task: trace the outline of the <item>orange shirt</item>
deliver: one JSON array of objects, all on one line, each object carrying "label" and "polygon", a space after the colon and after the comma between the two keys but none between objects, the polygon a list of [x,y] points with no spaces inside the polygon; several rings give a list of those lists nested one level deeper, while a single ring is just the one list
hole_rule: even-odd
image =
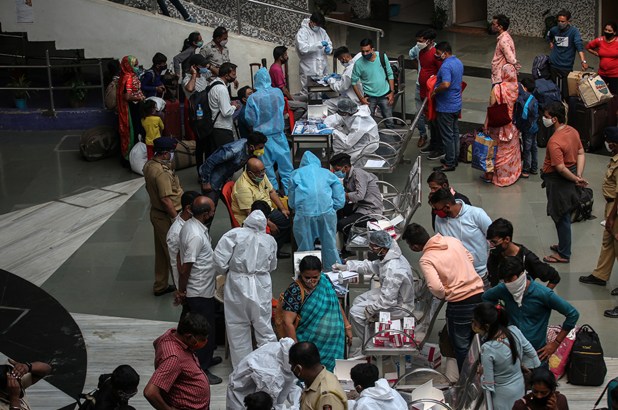
[{"label": "orange shirt", "polygon": [[553,133],[547,144],[546,153],[542,170],[543,173],[550,173],[556,171],[555,167],[560,164],[564,164],[568,168],[576,165],[577,161],[578,151],[583,148],[578,131],[567,125]]}]

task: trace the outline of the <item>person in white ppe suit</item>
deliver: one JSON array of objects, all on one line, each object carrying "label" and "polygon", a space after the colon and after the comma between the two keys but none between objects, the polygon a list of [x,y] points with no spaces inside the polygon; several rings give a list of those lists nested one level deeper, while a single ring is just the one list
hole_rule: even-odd
[{"label": "person in white ppe suit", "polygon": [[226,410],[245,410],[243,399],[249,394],[261,391],[268,393],[273,399],[274,409],[298,409],[302,389],[296,384],[298,380],[291,370],[289,363],[289,350],[295,342],[290,338],[282,338],[281,340],[267,343],[241,359],[229,377],[226,400]]},{"label": "person in white ppe suit", "polygon": [[372,153],[378,149],[380,140],[377,123],[372,117],[368,108],[365,104],[360,107],[353,101],[347,98],[341,98],[337,104],[337,113],[329,116],[324,119],[324,125],[329,128],[333,128],[332,141],[334,154],[343,153],[350,154],[352,165],[363,155]]},{"label": "person in white ppe suit", "polygon": [[[376,321],[380,311],[390,311],[392,319],[398,319],[408,315],[402,308],[412,311],[414,307],[414,281],[411,268],[409,263],[402,254],[401,249],[388,233],[384,231],[371,231],[369,235],[369,250],[379,257],[374,261],[365,260],[361,261],[351,260],[344,264],[334,264],[332,267],[334,271],[353,271],[363,275],[368,274],[373,274],[379,277],[381,287],[370,290],[356,297],[350,310],[350,322],[355,335],[361,339],[361,347],[365,342],[365,327],[368,321]],[[350,357],[358,356],[361,352],[359,348]]]},{"label": "person in white ppe suit", "polygon": [[300,61],[300,67],[299,71],[301,83],[301,94],[307,94],[307,77],[316,76],[322,77],[326,75],[328,71],[328,64],[327,55],[332,54],[332,43],[328,35],[324,29],[325,19],[323,15],[318,12],[314,12],[310,17],[303,20],[300,28],[296,36],[296,48]]},{"label": "person in white ppe suit", "polygon": [[376,365],[369,363],[362,363],[353,367],[350,372],[350,376],[354,384],[356,390],[360,395],[358,399],[353,403],[348,401],[349,410],[373,410],[377,409],[400,410],[407,410],[408,406],[405,400],[395,389],[391,388],[387,380],[383,378],[379,378],[379,371]]},{"label": "person in white ppe suit", "polygon": [[251,326],[253,328],[258,346],[277,340],[271,325],[272,309],[272,287],[270,273],[277,268],[277,245],[275,239],[266,232],[267,220],[262,211],[257,210],[248,215],[242,228],[234,228],[222,236],[215,249],[214,256],[215,267],[218,273],[227,274],[224,290],[224,308],[226,327],[232,365],[235,368],[242,358],[252,352]]},{"label": "person in white ppe suit", "polygon": [[324,101],[324,103],[327,107],[329,116],[337,112],[337,103],[342,98],[348,98],[355,102],[358,105],[360,105],[360,101],[353,88],[351,81],[352,72],[356,61],[363,56],[359,52],[353,57],[347,47],[342,46],[334,50],[333,57],[337,59],[344,68],[343,73],[338,76],[332,76],[327,79],[327,83],[331,89],[339,94],[339,97],[331,98]]}]

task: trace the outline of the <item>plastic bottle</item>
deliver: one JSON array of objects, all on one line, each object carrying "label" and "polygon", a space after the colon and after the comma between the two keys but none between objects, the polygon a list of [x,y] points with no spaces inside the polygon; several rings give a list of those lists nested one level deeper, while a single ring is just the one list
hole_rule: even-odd
[{"label": "plastic bottle", "polygon": [[322,148],[321,153],[321,158],[324,159],[326,158],[326,148]]},{"label": "plastic bottle", "polygon": [[203,117],[203,111],[201,105],[202,104],[198,104],[196,112],[196,116],[197,120],[201,120]]}]

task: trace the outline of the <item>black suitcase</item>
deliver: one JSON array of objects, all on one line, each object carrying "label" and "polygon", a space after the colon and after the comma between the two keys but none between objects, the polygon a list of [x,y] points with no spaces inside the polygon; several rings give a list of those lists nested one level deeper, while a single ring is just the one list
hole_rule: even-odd
[{"label": "black suitcase", "polygon": [[588,152],[592,152],[600,149],[603,145],[603,131],[608,125],[609,108],[611,104],[607,103],[590,108],[586,108],[582,100],[576,96],[569,97],[569,107],[568,124],[574,128],[579,132],[583,147]]}]

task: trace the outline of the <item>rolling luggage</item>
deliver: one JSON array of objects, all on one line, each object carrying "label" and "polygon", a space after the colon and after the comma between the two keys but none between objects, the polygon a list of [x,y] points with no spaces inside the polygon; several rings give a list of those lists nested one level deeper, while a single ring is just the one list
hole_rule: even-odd
[{"label": "rolling luggage", "polygon": [[609,125],[608,121],[609,109],[610,104],[607,103],[593,107],[587,108],[582,100],[578,97],[569,97],[569,107],[568,124],[574,128],[579,132],[585,151],[594,151],[602,147],[604,142],[603,135],[603,129]]},{"label": "rolling luggage", "polygon": [[163,121],[164,123],[164,129],[161,136],[172,137],[179,139],[182,138],[181,116],[180,103],[181,102],[177,99],[173,100],[165,100],[165,116]]}]

